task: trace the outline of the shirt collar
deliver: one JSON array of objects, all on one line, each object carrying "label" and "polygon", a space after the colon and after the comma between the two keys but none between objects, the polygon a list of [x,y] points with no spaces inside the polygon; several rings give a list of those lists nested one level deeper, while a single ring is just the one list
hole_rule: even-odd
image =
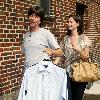
[{"label": "shirt collar", "polygon": [[49,61],[40,61],[42,62],[38,64],[39,73],[40,72],[44,73],[48,73],[52,72],[53,65],[52,67],[51,63],[53,62]]}]

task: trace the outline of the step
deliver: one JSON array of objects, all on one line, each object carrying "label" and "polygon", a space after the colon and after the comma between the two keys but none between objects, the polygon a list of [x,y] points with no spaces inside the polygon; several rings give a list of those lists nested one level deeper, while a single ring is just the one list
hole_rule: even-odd
[{"label": "step", "polygon": [[95,82],[94,82],[90,89],[88,90],[87,88],[84,93],[87,94],[91,94],[100,95],[100,80]]},{"label": "step", "polygon": [[95,82],[94,82],[90,89],[88,90],[89,89],[85,89],[83,100],[100,100],[100,80]]}]

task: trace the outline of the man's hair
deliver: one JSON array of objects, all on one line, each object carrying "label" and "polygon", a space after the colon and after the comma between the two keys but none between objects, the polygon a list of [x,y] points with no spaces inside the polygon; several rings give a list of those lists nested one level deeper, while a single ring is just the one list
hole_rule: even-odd
[{"label": "man's hair", "polygon": [[45,17],[43,9],[38,6],[32,6],[34,7],[30,7],[28,13],[28,17],[33,14],[34,14],[39,17],[40,17],[41,24],[40,23],[40,27],[42,23],[44,19],[44,15]]}]

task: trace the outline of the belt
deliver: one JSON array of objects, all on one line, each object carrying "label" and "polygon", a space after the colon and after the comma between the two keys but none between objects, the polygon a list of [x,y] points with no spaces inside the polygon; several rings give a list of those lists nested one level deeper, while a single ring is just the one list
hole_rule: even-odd
[{"label": "belt", "polygon": [[51,61],[51,59],[43,59],[43,61]]},{"label": "belt", "polygon": [[[51,59],[43,59],[43,61],[51,61]],[[38,64],[37,62],[36,64],[32,64],[30,67],[35,65]]]}]

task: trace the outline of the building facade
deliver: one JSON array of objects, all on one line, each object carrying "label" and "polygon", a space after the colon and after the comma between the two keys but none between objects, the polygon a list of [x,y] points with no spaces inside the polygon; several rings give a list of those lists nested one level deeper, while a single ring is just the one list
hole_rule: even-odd
[{"label": "building facade", "polygon": [[[24,30],[25,32],[28,28],[27,17],[27,12],[29,7],[33,5],[39,5],[41,0],[0,0],[0,54],[1,52],[0,61],[0,100],[4,100],[4,98],[9,97],[9,93],[11,95],[16,95],[16,92],[14,92],[20,88],[20,86],[21,82],[23,73],[24,56],[21,52],[21,44],[23,36]],[[49,6],[46,19],[44,22],[44,27],[48,29],[54,34],[58,41],[59,43],[67,33],[66,31],[67,27],[67,16],[70,14],[79,14],[83,19],[83,33],[86,34],[93,42],[95,39],[95,38],[100,36],[100,0],[49,0]],[[11,98],[9,99],[5,99],[8,100],[16,100]]]}]

